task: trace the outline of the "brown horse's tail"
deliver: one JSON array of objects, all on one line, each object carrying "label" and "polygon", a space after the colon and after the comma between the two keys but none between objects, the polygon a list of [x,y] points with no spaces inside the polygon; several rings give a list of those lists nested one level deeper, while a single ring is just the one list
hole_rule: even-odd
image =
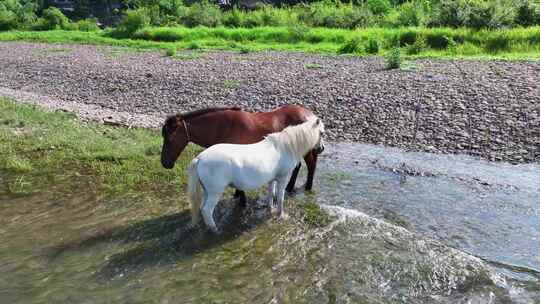
[{"label": "brown horse's tail", "polygon": [[192,161],[189,166],[188,177],[188,185],[187,190],[190,203],[191,204],[192,222],[193,226],[199,222],[200,214],[200,210],[203,193],[203,189],[197,170],[197,166],[199,159],[195,157]]}]

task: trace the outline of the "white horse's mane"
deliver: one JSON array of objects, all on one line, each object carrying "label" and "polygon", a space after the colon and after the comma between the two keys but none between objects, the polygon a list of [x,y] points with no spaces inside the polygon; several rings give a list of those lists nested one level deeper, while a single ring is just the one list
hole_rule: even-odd
[{"label": "white horse's mane", "polygon": [[289,151],[295,158],[300,159],[310,150],[313,149],[318,142],[321,134],[324,130],[324,126],[321,120],[314,116],[303,123],[295,126],[290,126],[279,132],[267,135],[266,139],[270,141],[280,149]]}]

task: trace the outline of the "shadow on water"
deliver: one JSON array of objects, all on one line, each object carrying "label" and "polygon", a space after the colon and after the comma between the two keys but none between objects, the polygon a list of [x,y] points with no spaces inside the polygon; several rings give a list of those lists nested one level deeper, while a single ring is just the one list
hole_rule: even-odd
[{"label": "shadow on water", "polygon": [[[110,256],[100,270],[95,273],[98,278],[107,280],[139,273],[150,267],[160,265],[173,264],[197,254],[230,242],[242,234],[255,228],[269,219],[268,212],[264,209],[244,208],[240,207],[232,200],[222,200],[216,209],[216,219],[223,231],[219,234],[213,233],[207,229],[202,222],[195,226],[191,226],[191,213],[187,211],[144,220],[118,227],[112,227],[91,236],[55,246],[47,250],[49,260],[53,261],[61,258],[63,254],[69,251],[79,251],[105,243],[112,242],[124,244],[135,244],[128,249]],[[250,199],[247,205],[256,206],[256,201]]]}]

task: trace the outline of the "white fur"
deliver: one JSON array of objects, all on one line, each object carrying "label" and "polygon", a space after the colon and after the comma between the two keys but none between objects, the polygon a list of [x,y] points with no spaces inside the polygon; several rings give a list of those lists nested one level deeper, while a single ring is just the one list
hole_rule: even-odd
[{"label": "white fur", "polygon": [[[188,189],[188,194],[191,204],[193,225],[199,222],[199,210],[207,226],[215,232],[219,231],[213,219],[213,212],[222,194],[228,185],[244,191],[257,188],[268,183],[269,190],[273,188],[273,182],[277,183],[277,195],[278,213],[282,219],[286,216],[283,207],[285,188],[293,169],[307,152],[322,145],[322,134],[324,130],[324,125],[318,118],[314,117],[304,123],[296,126],[288,127],[281,132],[268,135],[265,139],[257,143],[244,145],[232,144],[219,144],[212,146],[201,153],[192,161],[189,168]],[[272,191],[269,192],[270,205],[273,199]]]}]

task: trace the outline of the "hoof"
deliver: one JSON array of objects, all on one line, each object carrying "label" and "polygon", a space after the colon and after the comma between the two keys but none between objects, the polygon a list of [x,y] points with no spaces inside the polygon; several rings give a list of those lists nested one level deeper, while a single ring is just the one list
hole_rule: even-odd
[{"label": "hoof", "polygon": [[212,233],[216,235],[218,235],[222,233],[222,230],[216,227],[208,227],[208,230]]}]

